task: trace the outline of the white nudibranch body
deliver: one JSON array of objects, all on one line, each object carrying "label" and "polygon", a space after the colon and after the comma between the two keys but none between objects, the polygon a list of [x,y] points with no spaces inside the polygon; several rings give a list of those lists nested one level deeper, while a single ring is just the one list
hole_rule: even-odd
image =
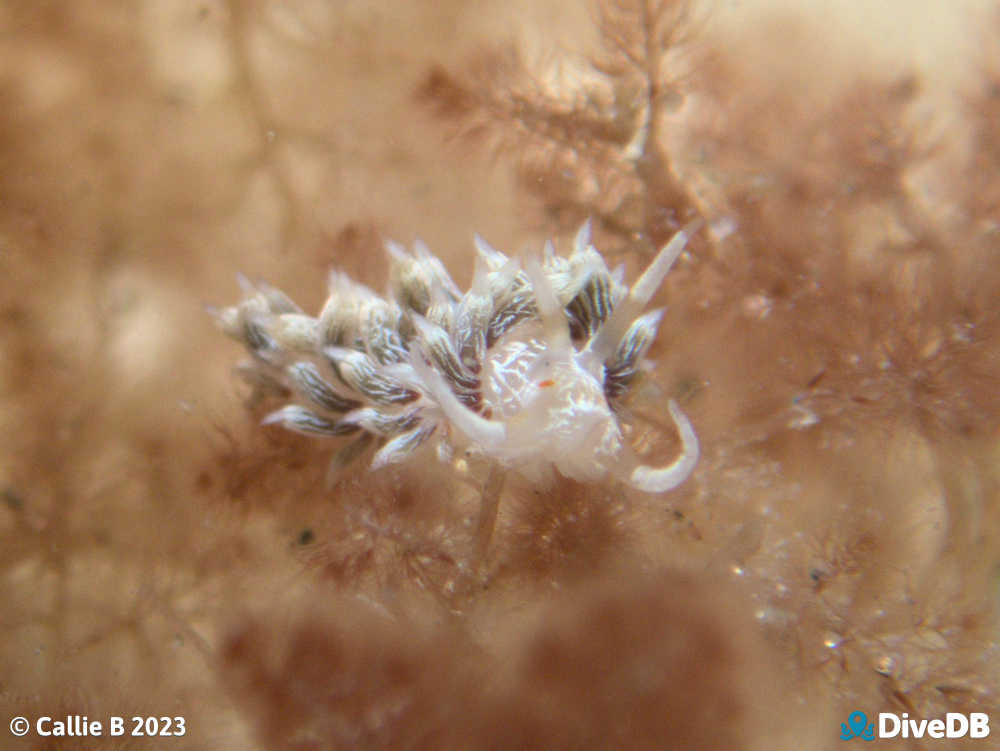
[{"label": "white nudibranch body", "polygon": [[253,358],[239,369],[255,386],[281,395],[295,394],[298,401],[270,414],[264,421],[298,432],[322,436],[355,436],[332,459],[338,468],[375,446],[372,468],[406,460],[427,444],[436,443],[439,457],[483,458],[537,481],[553,470],[578,481],[597,481],[612,475],[645,492],[665,492],[685,482],[697,463],[700,447],[690,422],[671,399],[666,405],[683,443],[678,458],[666,467],[643,466],[630,450],[619,424],[615,403],[628,391],[656,334],[663,311],[643,312],[688,240],[691,228],[678,232],[631,287],[623,285],[623,270],[610,271],[590,241],[589,222],[577,234],[570,257],[560,257],[548,243],[542,259],[519,264],[476,238],[477,264],[470,290],[462,295],[440,262],[419,242],[411,254],[392,242],[387,246],[392,260],[389,295],[385,298],[339,273],[330,275],[330,296],[317,317],[307,316],[279,290],[242,281],[246,295],[240,304],[214,313],[221,328],[246,346]]}]

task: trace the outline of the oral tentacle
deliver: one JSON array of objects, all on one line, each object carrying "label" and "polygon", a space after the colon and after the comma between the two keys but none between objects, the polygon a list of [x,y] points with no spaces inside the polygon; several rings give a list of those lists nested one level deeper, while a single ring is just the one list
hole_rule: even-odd
[{"label": "oral tentacle", "polygon": [[486,449],[497,452],[507,440],[505,424],[484,418],[463,405],[447,384],[442,376],[425,361],[423,352],[416,348],[411,353],[411,365],[422,382],[430,397],[438,406],[450,422],[469,439]]},{"label": "oral tentacle", "polygon": [[697,463],[700,455],[700,446],[693,426],[673,399],[668,402],[669,412],[681,438],[682,445],[681,452],[674,462],[664,467],[657,468],[641,465],[634,468],[630,474],[629,481],[632,486],[645,492],[654,493],[662,493],[676,488],[688,479]]},{"label": "oral tentacle", "polygon": [[660,286],[673,265],[684,250],[690,237],[700,228],[703,221],[699,219],[686,225],[663,247],[643,274],[632,286],[625,298],[617,304],[605,324],[591,341],[588,346],[600,359],[605,360],[612,356],[633,320],[641,314]]}]

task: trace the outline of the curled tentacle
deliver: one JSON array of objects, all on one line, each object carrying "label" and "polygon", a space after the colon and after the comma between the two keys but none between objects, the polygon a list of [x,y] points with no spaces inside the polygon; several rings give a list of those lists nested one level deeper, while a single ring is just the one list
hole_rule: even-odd
[{"label": "curled tentacle", "polygon": [[656,493],[668,491],[679,486],[689,477],[698,461],[700,453],[700,446],[695,432],[690,422],[680,409],[674,400],[669,400],[668,409],[681,438],[682,446],[680,455],[669,465],[659,468],[642,465],[635,467],[630,474],[629,481],[632,486],[645,492]]}]

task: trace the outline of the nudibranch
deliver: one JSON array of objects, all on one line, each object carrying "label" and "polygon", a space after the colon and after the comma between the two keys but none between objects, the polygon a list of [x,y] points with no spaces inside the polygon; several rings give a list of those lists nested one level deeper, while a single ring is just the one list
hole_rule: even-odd
[{"label": "nudibranch", "polygon": [[632,384],[655,337],[663,310],[644,311],[688,241],[692,228],[681,230],[661,249],[638,280],[626,287],[622,268],[611,271],[592,243],[589,222],[576,235],[571,254],[563,258],[548,242],[541,257],[518,262],[476,237],[477,262],[470,289],[462,294],[439,260],[419,241],[411,252],[392,242],[386,245],[392,261],[388,295],[384,297],[338,272],[331,273],[328,298],[317,316],[309,316],[277,289],[241,279],[246,297],[237,305],[214,312],[220,327],[247,348],[252,359],[240,367],[253,382],[294,397],[291,403],[265,417],[265,423],[316,436],[354,437],[333,456],[336,467],[371,451],[371,469],[405,461],[432,446],[446,461],[484,459],[493,467],[542,482],[553,469],[565,477],[587,483],[613,477],[649,494],[671,490],[687,480],[699,458],[699,443],[691,423],[672,399],[666,405],[682,443],[678,457],[665,467],[643,465],[627,444],[619,420],[619,403]]}]

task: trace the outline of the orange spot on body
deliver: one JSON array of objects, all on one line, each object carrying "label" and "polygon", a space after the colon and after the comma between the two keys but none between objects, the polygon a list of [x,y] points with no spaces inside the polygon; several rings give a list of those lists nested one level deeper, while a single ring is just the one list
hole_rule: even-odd
[{"label": "orange spot on body", "polygon": [[547,388],[555,385],[555,381],[551,379],[547,379],[538,383],[538,388]]}]

